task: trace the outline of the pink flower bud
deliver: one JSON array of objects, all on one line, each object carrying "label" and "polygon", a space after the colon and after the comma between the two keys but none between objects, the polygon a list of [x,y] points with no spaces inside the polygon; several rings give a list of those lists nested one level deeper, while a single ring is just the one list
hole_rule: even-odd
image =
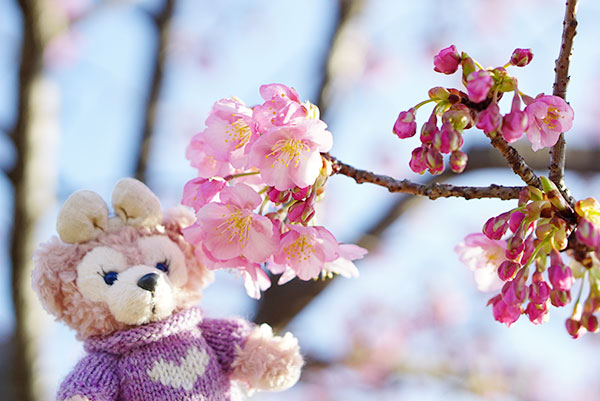
[{"label": "pink flower bud", "polygon": [[525,239],[524,244],[525,244],[521,258],[521,263],[526,263],[534,252],[536,244],[533,236],[531,235],[530,235]]},{"label": "pink flower bud", "polygon": [[523,303],[527,299],[528,295],[529,289],[524,280],[519,280],[518,273],[514,280],[505,283],[502,289],[502,298],[504,302],[508,305],[515,305]]},{"label": "pink flower bud", "polygon": [[529,121],[527,114],[520,110],[520,99],[518,93],[515,92],[512,102],[511,112],[504,117],[502,124],[502,135],[507,142],[512,143],[521,138],[528,127]]},{"label": "pink flower bud", "polygon": [[268,191],[267,195],[270,201],[277,204],[281,203],[285,203],[289,201],[290,200],[292,195],[290,191],[288,190],[283,191],[279,191],[273,187]]},{"label": "pink flower bud", "polygon": [[593,333],[598,332],[599,328],[598,323],[598,319],[593,315],[584,313],[581,318],[581,323],[584,328],[589,332]]},{"label": "pink flower bud", "polygon": [[517,272],[521,265],[513,261],[505,260],[500,265],[497,271],[499,278],[503,281],[512,280],[515,276]]},{"label": "pink flower bud", "polygon": [[498,240],[502,238],[506,231],[508,227],[508,223],[510,216],[509,212],[505,212],[495,217],[488,219],[484,225],[483,230],[483,234],[487,236],[489,239]]},{"label": "pink flower bud", "polygon": [[439,174],[444,171],[444,166],[442,154],[435,149],[431,147],[426,150],[425,156],[425,160],[429,173],[435,175]]},{"label": "pink flower bud", "polygon": [[518,320],[521,314],[521,310],[520,306],[516,305],[509,305],[505,303],[502,299],[498,297],[493,302],[493,311],[494,319],[499,322],[505,324],[509,327]]},{"label": "pink flower bud", "polygon": [[524,250],[525,246],[524,239],[516,234],[508,240],[507,245],[507,249],[505,253],[506,258],[512,260],[518,260],[522,254]]},{"label": "pink flower bud", "polygon": [[550,288],[545,281],[540,281],[532,283],[529,287],[529,297],[530,301],[536,304],[545,304],[549,298],[550,294]]},{"label": "pink flower bud", "polygon": [[449,153],[460,149],[464,142],[462,136],[459,132],[454,129],[450,123],[445,123],[442,125],[442,129],[435,133],[433,137],[433,147],[443,153]]},{"label": "pink flower bud", "polygon": [[550,291],[550,300],[553,306],[558,307],[562,307],[568,304],[571,300],[571,296],[570,291],[560,291],[554,289]]},{"label": "pink flower bud", "polygon": [[427,165],[425,161],[425,157],[426,149],[423,147],[418,147],[413,150],[411,156],[410,163],[409,161],[409,166],[413,172],[417,173],[422,174],[427,170]]},{"label": "pink flower bud", "polygon": [[548,311],[546,304],[536,304],[532,302],[527,305],[525,312],[527,314],[530,321],[535,324],[541,324],[547,321]]},{"label": "pink flower bud", "polygon": [[483,130],[487,134],[497,131],[501,127],[502,121],[502,116],[499,107],[497,103],[491,103],[488,107],[477,115],[477,120],[476,127]]},{"label": "pink flower bud", "polygon": [[306,198],[308,194],[312,187],[308,186],[303,188],[296,187],[291,190],[291,194],[294,200],[302,200]]},{"label": "pink flower bud", "polygon": [[437,117],[435,113],[432,113],[430,117],[426,123],[422,126],[421,130],[420,139],[423,144],[431,144],[435,135],[438,131],[437,124]]},{"label": "pink flower bud", "polygon": [[291,206],[288,211],[288,217],[291,222],[300,223],[304,225],[308,224],[314,216],[315,212],[314,207],[314,203],[310,201],[305,201],[296,203]]},{"label": "pink flower bud", "polygon": [[466,167],[468,159],[467,154],[461,151],[457,150],[457,151],[452,152],[450,156],[449,163],[451,170],[455,173],[462,173]]},{"label": "pink flower bud", "polygon": [[574,339],[576,339],[585,333],[585,329],[581,324],[580,322],[572,318],[568,318],[565,323],[567,331]]},{"label": "pink flower bud", "polygon": [[454,45],[453,45],[441,50],[434,58],[434,71],[446,74],[452,74],[457,71],[458,67],[460,63],[461,57]]},{"label": "pink flower bud", "polygon": [[488,71],[484,70],[479,70],[470,74],[467,79],[467,88],[469,99],[474,102],[477,103],[483,102],[487,97],[490,89],[494,83],[493,79]]},{"label": "pink flower bud", "polygon": [[576,236],[577,240],[592,249],[597,249],[600,245],[600,234],[597,227],[587,219],[580,219],[576,232]]},{"label": "pink flower bud", "polygon": [[521,224],[521,223],[525,216],[525,214],[519,211],[516,211],[511,214],[509,222],[509,226],[510,230],[514,233],[517,231]]},{"label": "pink flower bud", "polygon": [[574,283],[574,278],[570,267],[563,265],[551,265],[548,270],[548,276],[554,290],[563,291],[569,291]]},{"label": "pink flower bud", "polygon": [[510,62],[513,66],[523,67],[529,64],[533,58],[533,54],[531,49],[522,49],[518,48],[513,51]]},{"label": "pink flower bud", "polygon": [[415,135],[416,131],[415,113],[415,109],[412,108],[407,111],[403,111],[399,114],[395,123],[393,127],[393,131],[398,137],[402,139],[411,137]]}]

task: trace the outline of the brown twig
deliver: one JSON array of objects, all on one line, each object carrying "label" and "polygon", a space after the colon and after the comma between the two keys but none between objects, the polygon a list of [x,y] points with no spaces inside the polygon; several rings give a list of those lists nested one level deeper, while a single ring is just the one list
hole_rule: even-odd
[{"label": "brown twig", "polygon": [[[573,40],[576,34],[577,23],[576,14],[578,0],[568,0],[566,4],[565,14],[563,22],[563,30],[560,51],[555,67],[555,81],[553,85],[553,95],[558,96],[566,100],[566,93],[568,84],[570,79],[569,74],[569,68],[572,51]],[[551,161],[549,167],[549,177],[557,186],[562,194],[569,203],[573,205],[574,201],[564,181],[565,155],[565,149],[566,143],[562,132],[557,142],[551,150]]]},{"label": "brown twig", "polygon": [[522,187],[504,186],[493,184],[487,187],[458,186],[434,182],[427,184],[419,184],[406,179],[402,180],[398,180],[388,176],[377,174],[364,170],[357,169],[349,165],[338,160],[334,157],[328,154],[322,155],[332,162],[333,173],[345,175],[352,178],[359,184],[367,182],[387,188],[389,192],[399,192],[428,197],[433,200],[442,197],[459,197],[467,199],[498,198],[503,200],[518,199]]},{"label": "brown twig", "polygon": [[488,135],[491,143],[503,156],[507,161],[509,165],[512,169],[526,184],[541,188],[541,184],[539,179],[533,170],[527,164],[523,158],[516,149],[511,146],[499,135],[492,136]]},{"label": "brown twig", "polygon": [[153,140],[153,135],[156,124],[159,102],[160,93],[164,77],[167,48],[169,40],[169,28],[170,22],[173,16],[176,0],[165,0],[162,8],[152,19],[156,28],[158,42],[152,60],[153,70],[151,73],[149,93],[143,108],[145,111],[144,124],[135,166],[135,177],[144,182],[146,178],[147,167]]}]

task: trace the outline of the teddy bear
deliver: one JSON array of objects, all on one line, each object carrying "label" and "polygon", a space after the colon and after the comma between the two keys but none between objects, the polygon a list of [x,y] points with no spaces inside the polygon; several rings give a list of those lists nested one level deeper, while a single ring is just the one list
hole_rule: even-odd
[{"label": "teddy bear", "polygon": [[296,338],[289,333],[276,337],[268,325],[256,326],[243,319],[207,319],[196,305],[201,297],[203,288],[213,280],[213,274],[196,259],[193,246],[184,240],[181,229],[194,222],[194,214],[181,206],[163,213],[158,198],[140,181],[126,177],[115,185],[112,195],[112,204],[115,215],[110,217],[107,205],[97,193],[85,190],[77,191],[68,198],[58,214],[56,227],[60,239],[55,236],[38,248],[34,256],[33,286],[46,310],[75,330],[87,353],[77,364],[59,388],[57,399],[61,401],[209,401],[233,400],[241,394],[259,390],[279,391],[291,387],[299,378],[303,361]]}]

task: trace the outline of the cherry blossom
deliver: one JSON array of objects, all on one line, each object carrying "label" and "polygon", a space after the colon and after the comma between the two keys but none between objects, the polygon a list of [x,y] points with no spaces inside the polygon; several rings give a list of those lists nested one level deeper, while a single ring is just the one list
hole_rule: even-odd
[{"label": "cherry blossom", "polygon": [[536,151],[540,149],[553,146],[557,141],[560,134],[569,130],[572,126],[574,115],[573,109],[560,97],[548,95],[544,95],[537,98],[524,109],[529,119],[529,126],[526,132],[528,138],[532,145],[532,149]]}]

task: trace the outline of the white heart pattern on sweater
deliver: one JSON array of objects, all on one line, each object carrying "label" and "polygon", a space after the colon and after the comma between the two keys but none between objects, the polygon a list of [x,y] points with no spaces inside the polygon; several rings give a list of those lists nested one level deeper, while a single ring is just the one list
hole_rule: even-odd
[{"label": "white heart pattern on sweater", "polygon": [[147,369],[147,374],[153,381],[157,381],[166,386],[177,388],[182,388],[188,391],[192,390],[196,382],[204,373],[209,362],[210,358],[206,350],[200,350],[196,347],[191,347],[187,352],[185,357],[181,358],[179,366],[173,362],[168,362],[161,358],[154,362],[152,369]]}]

